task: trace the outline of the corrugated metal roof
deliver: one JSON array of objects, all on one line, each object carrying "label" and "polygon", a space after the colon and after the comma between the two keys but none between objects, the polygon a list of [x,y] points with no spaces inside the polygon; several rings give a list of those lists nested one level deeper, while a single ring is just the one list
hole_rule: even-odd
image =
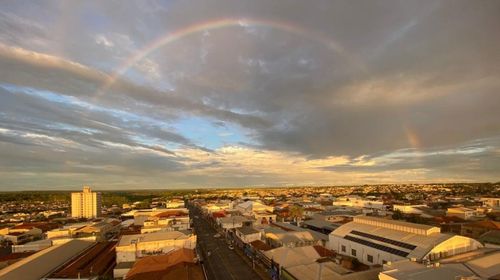
[{"label": "corrugated metal roof", "polygon": [[0,271],[0,279],[5,280],[17,280],[21,279],[26,280],[38,280],[48,273],[64,263],[68,260],[89,247],[94,243],[92,242],[77,240],[72,240],[68,242],[60,245],[47,248],[1,270]]}]

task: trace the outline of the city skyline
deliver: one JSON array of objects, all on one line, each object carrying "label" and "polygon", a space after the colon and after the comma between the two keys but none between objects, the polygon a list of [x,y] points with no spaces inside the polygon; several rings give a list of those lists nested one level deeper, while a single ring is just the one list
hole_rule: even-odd
[{"label": "city skyline", "polygon": [[300,1],[251,1],[216,1],[158,1],[117,3],[96,1],[83,2],[7,1],[0,12],[0,191],[60,189],[78,189],[87,184],[96,189],[150,189],[253,186],[345,185],[399,183],[498,182],[500,167],[500,69],[498,65],[500,42],[498,34],[500,3],[496,1],[401,1],[361,2],[319,1],[314,5]]}]

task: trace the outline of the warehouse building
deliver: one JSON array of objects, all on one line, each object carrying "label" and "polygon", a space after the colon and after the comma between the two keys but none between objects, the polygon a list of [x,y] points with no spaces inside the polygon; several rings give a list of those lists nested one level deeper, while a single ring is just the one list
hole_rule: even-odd
[{"label": "warehouse building", "polygon": [[39,280],[55,269],[59,267],[91,246],[96,243],[78,240],[73,240],[64,244],[50,247],[34,254],[11,265],[1,270],[0,271],[0,279],[5,280],[17,280],[21,279],[26,280]]},{"label": "warehouse building", "polygon": [[482,247],[481,243],[473,239],[458,235],[444,234],[440,232],[440,228],[426,225],[416,224],[399,221],[367,216],[356,216],[353,221],[343,225],[332,232],[329,236],[329,248],[341,254],[351,256],[356,258],[361,262],[368,265],[383,264],[390,261],[393,262],[398,260],[409,259],[420,261],[434,261],[439,259],[474,250]]}]

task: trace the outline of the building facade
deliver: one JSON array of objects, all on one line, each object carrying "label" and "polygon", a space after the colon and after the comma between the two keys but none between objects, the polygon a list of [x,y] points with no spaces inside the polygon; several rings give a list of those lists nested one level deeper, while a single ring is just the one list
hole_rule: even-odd
[{"label": "building facade", "polygon": [[76,192],[71,194],[72,207],[71,216],[77,218],[93,218],[97,217],[101,215],[101,211],[102,203],[101,193],[96,192],[92,192],[90,187],[86,186],[83,188],[83,192]]}]

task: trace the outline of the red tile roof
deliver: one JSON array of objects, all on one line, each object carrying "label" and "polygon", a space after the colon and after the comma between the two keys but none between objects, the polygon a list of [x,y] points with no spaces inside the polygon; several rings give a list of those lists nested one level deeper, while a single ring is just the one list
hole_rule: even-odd
[{"label": "red tile roof", "polygon": [[[130,280],[155,279],[203,279],[203,274],[199,266],[194,264],[195,256],[194,250],[182,248],[165,255],[151,256],[145,257],[137,261],[132,268],[127,274],[126,278]],[[192,271],[190,272],[186,271],[186,268]],[[188,275],[195,278],[187,277]]]},{"label": "red tile roof", "polygon": [[314,245],[313,247],[321,257],[331,257],[335,256],[335,255],[334,251],[328,249],[322,246],[318,245]]},{"label": "red tile roof", "polygon": [[59,225],[55,223],[45,222],[34,222],[30,223],[25,223],[19,224],[13,227],[13,229],[28,229],[37,228],[45,232],[59,227]]},{"label": "red tile roof", "polygon": [[497,222],[489,220],[482,220],[484,221],[480,221],[472,223],[465,225],[468,227],[474,227],[485,228],[495,230],[500,230],[500,222]]},{"label": "red tile roof", "polygon": [[263,251],[267,251],[272,249],[273,248],[262,241],[260,240],[256,240],[250,243],[252,247],[258,250]]},{"label": "red tile roof", "polygon": [[103,275],[109,271],[110,267],[114,267],[115,263],[116,253],[115,249],[117,242],[100,242],[95,245],[74,258],[54,272],[53,272],[49,278],[68,278],[87,277],[96,274]]},{"label": "red tile roof", "polygon": [[164,218],[173,217],[177,217],[188,216],[188,214],[182,211],[172,210],[170,211],[166,211],[156,214],[155,217]]},{"label": "red tile roof", "polygon": [[11,253],[11,254],[0,257],[0,262],[22,258],[28,257],[29,256],[37,252],[32,251],[34,252],[25,252]]},{"label": "red tile roof", "polygon": [[226,217],[226,215],[224,211],[220,211],[222,212],[216,212],[212,213],[213,218],[221,218]]}]

